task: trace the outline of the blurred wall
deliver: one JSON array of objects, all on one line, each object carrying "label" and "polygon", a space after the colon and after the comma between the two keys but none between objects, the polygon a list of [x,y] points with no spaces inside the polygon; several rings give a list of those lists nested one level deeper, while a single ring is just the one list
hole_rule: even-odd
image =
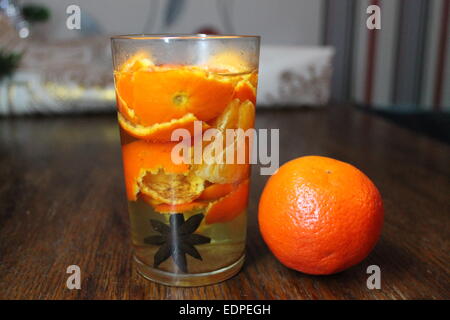
[{"label": "blurred wall", "polygon": [[[82,31],[86,33],[100,31],[106,34],[146,33],[193,33],[206,28],[212,28],[222,33],[253,34],[262,35],[262,44],[301,45],[330,45],[336,48],[335,53],[331,100],[340,103],[355,102],[362,105],[396,111],[450,111],[450,20],[449,16],[450,0],[125,0],[22,0],[21,3],[43,3],[52,9],[52,20],[39,31],[55,39],[68,39],[80,36],[80,32],[68,30],[65,26],[66,9],[69,4],[77,4],[81,7],[83,20]],[[366,26],[367,14],[366,9],[371,3],[381,6],[381,30],[368,30]],[[167,23],[167,8],[170,3],[176,8],[172,23]]]},{"label": "blurred wall", "polygon": [[[352,101],[364,106],[398,112],[450,111],[450,0],[327,0],[324,7],[326,19],[324,37],[325,43],[336,47],[331,100],[336,101]],[[376,4],[381,7],[381,30],[369,30],[366,25],[368,6]]]},{"label": "blurred wall", "polygon": [[46,5],[52,10],[51,22],[46,26],[45,32],[54,38],[69,38],[78,36],[78,32],[65,29],[66,9],[69,4],[76,4],[80,6],[83,14],[90,16],[106,34],[146,33],[193,33],[204,27],[212,27],[223,33],[255,34],[262,35],[263,43],[314,45],[320,44],[322,40],[322,0],[194,0],[174,1],[181,5],[181,9],[174,23],[169,26],[165,26],[166,8],[169,0],[128,0],[124,1],[104,0],[24,0],[20,3],[38,3]]}]

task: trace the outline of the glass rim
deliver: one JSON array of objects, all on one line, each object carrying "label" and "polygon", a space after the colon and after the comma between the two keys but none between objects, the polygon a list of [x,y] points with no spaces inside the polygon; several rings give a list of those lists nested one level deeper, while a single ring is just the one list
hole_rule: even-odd
[{"label": "glass rim", "polygon": [[236,39],[251,39],[260,40],[261,37],[257,35],[247,35],[225,34],[216,35],[202,34],[187,34],[177,33],[173,34],[169,33],[165,34],[164,33],[160,34],[131,34],[119,35],[111,36],[110,40],[213,40]]}]

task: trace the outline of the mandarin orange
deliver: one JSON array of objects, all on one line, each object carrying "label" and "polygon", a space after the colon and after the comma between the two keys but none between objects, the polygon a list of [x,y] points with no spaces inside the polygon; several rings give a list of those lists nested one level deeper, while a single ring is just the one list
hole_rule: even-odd
[{"label": "mandarin orange", "polygon": [[290,268],[309,274],[330,274],[342,271],[362,261],[371,251],[379,238],[383,222],[383,206],[380,194],[376,187],[366,175],[352,165],[329,158],[317,156],[306,156],[291,161],[285,164],[268,180],[261,197],[259,205],[259,225],[262,236],[272,252],[281,263]]}]

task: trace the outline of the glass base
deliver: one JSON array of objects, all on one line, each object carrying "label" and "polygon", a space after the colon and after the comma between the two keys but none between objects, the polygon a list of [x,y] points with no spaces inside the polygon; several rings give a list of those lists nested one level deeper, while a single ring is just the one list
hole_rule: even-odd
[{"label": "glass base", "polygon": [[137,270],[140,275],[147,279],[164,285],[182,287],[192,287],[210,285],[224,281],[232,277],[239,272],[243,265],[245,258],[245,253],[235,262],[228,266],[211,272],[192,274],[180,274],[162,271],[146,265],[135,256],[134,257],[137,266]]}]

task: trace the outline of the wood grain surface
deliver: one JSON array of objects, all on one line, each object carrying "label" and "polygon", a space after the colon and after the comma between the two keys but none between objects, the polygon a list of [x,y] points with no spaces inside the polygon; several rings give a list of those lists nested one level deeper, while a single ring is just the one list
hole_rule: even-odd
[{"label": "wood grain surface", "polygon": [[[137,274],[133,265],[122,173],[118,129],[113,115],[75,117],[0,119],[0,298],[5,299],[450,299],[450,147],[372,116],[349,108],[331,107],[323,110],[258,110],[257,126],[261,128],[280,128],[280,163],[308,154],[330,156],[356,165],[374,181],[383,195],[386,212],[382,238],[370,256],[360,264],[339,274],[328,276],[309,276],[286,268],[278,262],[268,250],[259,233],[257,223],[257,201],[268,176],[259,176],[259,166],[253,167],[246,263],[241,272],[230,280],[216,285],[194,288],[167,287],[145,280]],[[81,268],[82,286],[80,290],[66,289],[66,267],[77,264]],[[367,267],[373,264],[380,266],[382,287],[379,291],[366,288]]]}]

